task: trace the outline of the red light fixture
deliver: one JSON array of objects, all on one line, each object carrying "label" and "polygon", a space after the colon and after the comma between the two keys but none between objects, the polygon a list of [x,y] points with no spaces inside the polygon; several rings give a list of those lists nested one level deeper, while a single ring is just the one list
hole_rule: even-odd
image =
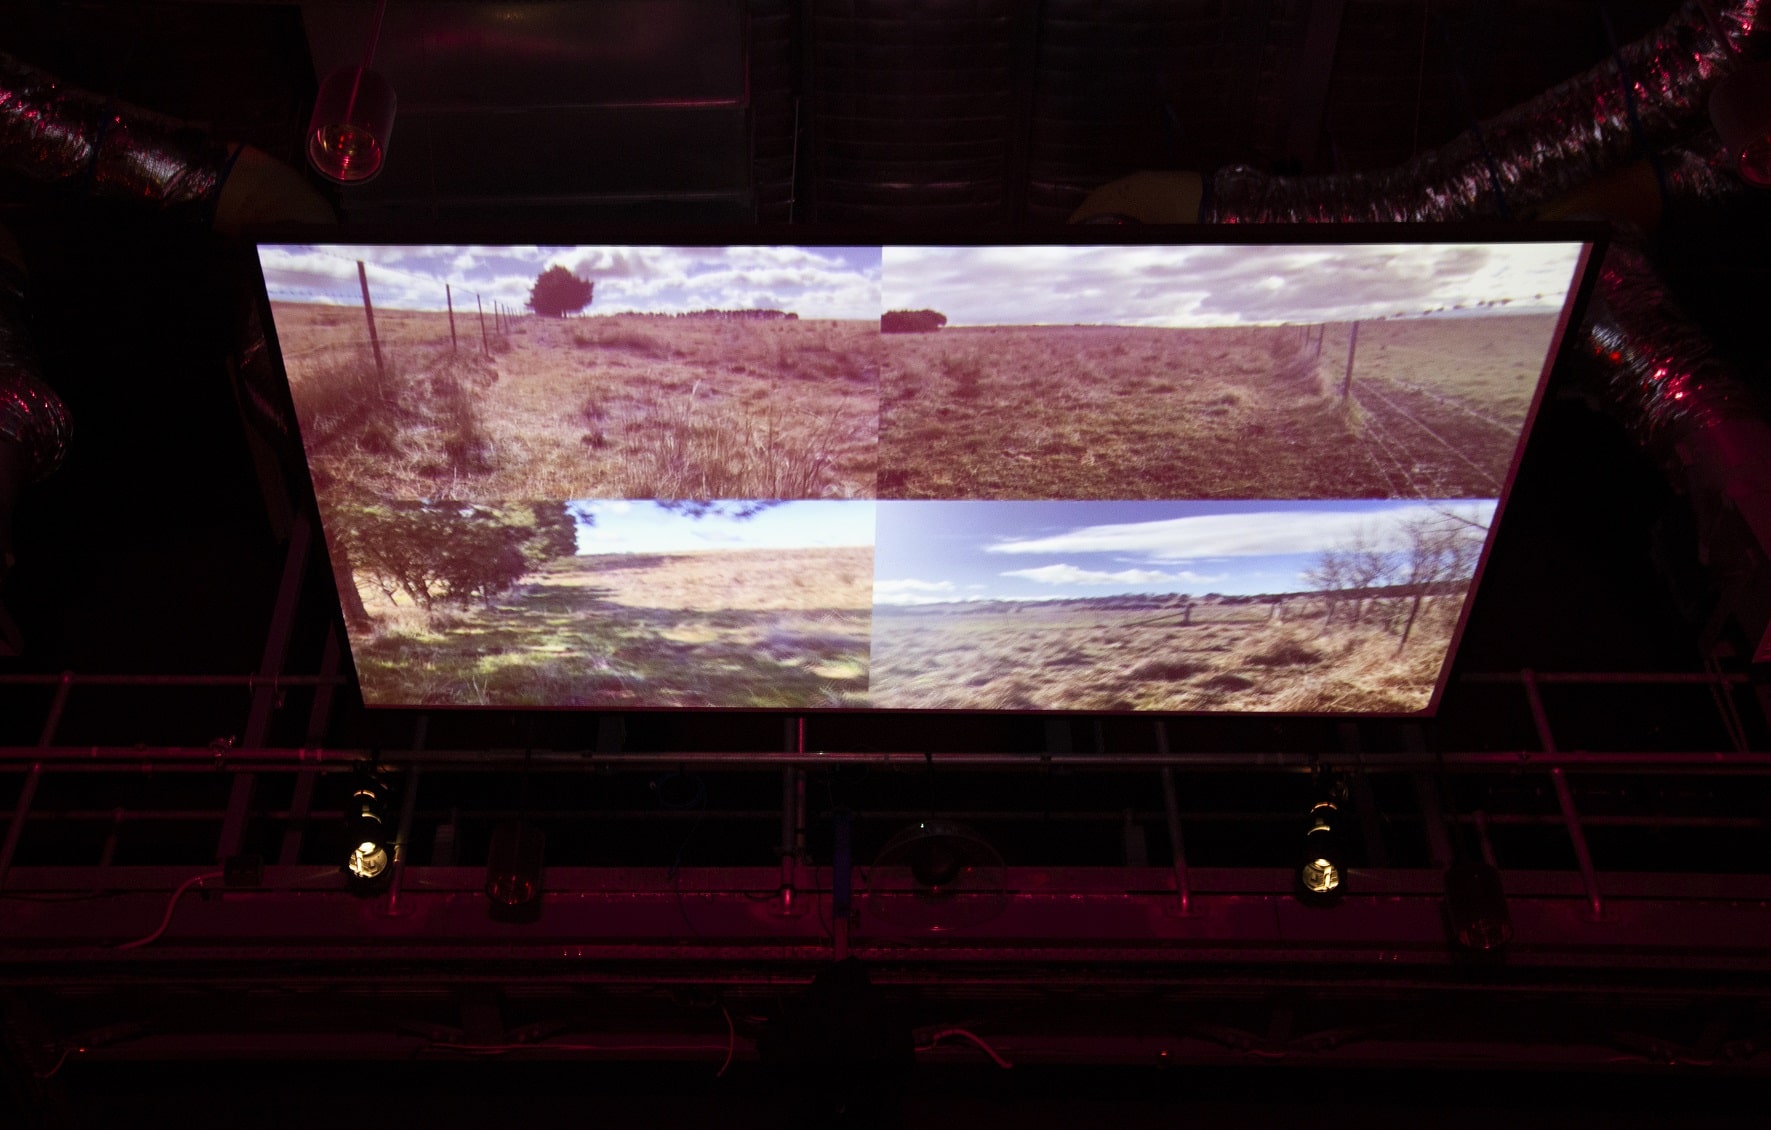
[{"label": "red light fixture", "polygon": [[342,184],[358,184],[375,176],[384,165],[396,108],[396,96],[390,83],[371,68],[387,0],[379,0],[361,63],[337,67],[321,84],[308,127],[308,158],[313,168],[332,181]]}]

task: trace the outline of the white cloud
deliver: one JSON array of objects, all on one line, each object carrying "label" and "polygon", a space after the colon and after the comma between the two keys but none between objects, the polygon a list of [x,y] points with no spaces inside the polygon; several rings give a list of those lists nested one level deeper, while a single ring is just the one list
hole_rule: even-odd
[{"label": "white cloud", "polygon": [[1174,573],[1136,569],[1109,572],[1090,570],[1067,564],[1055,564],[1033,568],[1007,571],[1002,576],[1020,577],[1046,584],[1112,585],[1143,584],[1166,582],[1208,583],[1221,580],[1221,576],[1207,576],[1184,570]]},{"label": "white cloud", "polygon": [[955,599],[955,585],[948,581],[929,581],[907,578],[894,580],[876,580],[874,586],[874,602],[884,604],[912,604],[945,603]]},{"label": "white cloud", "polygon": [[891,309],[935,308],[948,315],[953,325],[1018,324],[1096,324],[1188,326],[1337,321],[1421,314],[1430,309],[1468,309],[1510,304],[1513,310],[1555,308],[1566,291],[1582,245],[1572,243],[1165,246],[926,247],[885,249],[885,308]]},{"label": "white cloud", "polygon": [[985,547],[987,552],[1003,554],[1049,554],[1110,553],[1132,555],[1134,559],[1158,562],[1307,553],[1314,553],[1361,535],[1382,548],[1404,548],[1401,524],[1411,519],[1429,518],[1448,510],[1486,527],[1491,521],[1496,503],[1492,499],[1438,503],[1405,504],[1381,510],[1343,510],[1317,509],[1205,515],[1148,522],[1090,526],[1047,537],[1009,540]]}]

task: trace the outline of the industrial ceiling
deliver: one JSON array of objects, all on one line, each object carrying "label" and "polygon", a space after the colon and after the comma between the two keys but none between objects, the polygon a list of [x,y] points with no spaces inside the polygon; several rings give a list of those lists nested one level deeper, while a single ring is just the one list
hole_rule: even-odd
[{"label": "industrial ceiling", "polygon": [[[904,1124],[948,1125],[1011,1114],[1029,1125],[1280,1117],[1324,1102],[1376,1124],[1599,1112],[1731,1126],[1735,1099],[1771,1066],[1765,694],[1752,621],[1726,599],[1737,563],[1680,475],[1605,394],[1605,373],[1571,363],[1554,374],[1439,718],[1417,722],[1099,717],[462,714],[363,710],[341,647],[337,600],[288,450],[253,417],[240,356],[250,342],[239,244],[122,204],[36,183],[12,160],[0,207],[30,266],[35,347],[79,429],[63,467],[21,495],[2,600],[23,645],[0,662],[0,985],[5,1079],[24,1126],[304,1125],[347,1102],[373,1120],[455,1125],[577,1112],[597,1093],[614,1122],[783,1119],[818,1089],[795,1042],[836,1013],[856,1030],[913,1032],[916,1070],[840,1070],[858,1109],[904,1104]],[[1139,170],[1331,177],[1393,169],[1457,140],[1704,5],[1433,0],[622,0],[510,4],[390,2],[377,59],[401,97],[386,174],[362,188],[323,185],[343,224],[821,223],[1024,227],[1063,224],[1096,188]],[[358,50],[374,5],[22,0],[0,28],[0,50],[78,86],[185,119],[302,169],[305,127],[318,80]],[[1762,390],[1765,190],[1739,189],[1714,206],[1669,209],[1641,245],[1719,362]],[[872,861],[899,827],[937,813],[978,828],[1006,863],[985,915],[945,933],[893,924],[859,883],[853,934],[831,921],[836,814],[851,814],[856,860]],[[338,869],[351,769],[373,749],[386,764],[410,851],[394,889],[354,894]],[[1320,766],[1346,781],[1356,857],[1347,896],[1330,911],[1297,903],[1285,867]],[[1517,934],[1502,958],[1469,957],[1446,939],[1443,868],[1486,840],[1504,876]],[[481,890],[493,823],[521,809],[547,829],[547,899],[528,921],[493,915]],[[840,938],[874,983],[832,998],[809,991]],[[1582,1092],[1559,1107],[1528,1084],[1544,1068]],[[1366,1090],[1399,1065],[1414,1072],[1380,1100]]]}]

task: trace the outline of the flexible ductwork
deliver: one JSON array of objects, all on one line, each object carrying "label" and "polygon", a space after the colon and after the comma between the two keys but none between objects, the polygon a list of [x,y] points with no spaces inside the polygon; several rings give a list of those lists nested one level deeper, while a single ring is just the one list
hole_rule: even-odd
[{"label": "flexible ductwork", "polygon": [[[134,201],[148,205],[171,216],[207,222],[227,169],[228,147],[196,128],[57,81],[53,76],[0,53],[0,174],[12,187]],[[61,464],[72,431],[65,405],[41,379],[26,323],[24,274],[17,265],[8,263],[0,274],[0,439],[22,448],[27,478],[41,478]]]},{"label": "flexible ductwork", "polygon": [[16,183],[145,204],[174,217],[207,222],[227,170],[229,146],[198,127],[72,86],[9,56],[0,53],[0,174]]},{"label": "flexible ductwork", "polygon": [[1201,220],[1221,223],[1412,222],[1524,216],[1630,159],[1674,143],[1705,120],[1710,92],[1768,37],[1759,18],[1760,0],[1741,0],[1725,5],[1693,0],[1655,33],[1619,49],[1615,57],[1523,104],[1477,125],[1450,143],[1389,169],[1349,174],[1278,178],[1241,165],[1223,168],[1211,179]]},{"label": "flexible ductwork", "polygon": [[41,478],[56,468],[65,452],[71,430],[70,416],[59,397],[39,378],[36,355],[28,332],[24,272],[16,265],[0,257],[0,441],[16,445],[22,457],[25,479]]},{"label": "flexible ductwork", "polygon": [[[1746,194],[1719,139],[1707,130],[1707,100],[1720,81],[1764,49],[1758,0],[1745,0],[1720,8],[1700,0],[1686,5],[1657,32],[1618,51],[1617,57],[1474,129],[1451,143],[1391,169],[1344,175],[1276,178],[1239,165],[1221,170],[1205,184],[1199,219],[1219,223],[1412,222],[1552,215],[1596,215],[1652,225],[1667,217],[1720,217]],[[1700,550],[1718,583],[1725,612],[1742,628],[1758,661],[1771,660],[1771,431],[1756,395],[1672,297],[1639,248],[1620,242],[1608,250],[1581,338],[1622,421],[1690,495],[1703,538]],[[1107,186],[1079,210],[1076,219],[1165,218],[1199,191],[1199,182],[1168,174],[1146,174]]]},{"label": "flexible ductwork", "polygon": [[[0,52],[0,187],[16,192],[128,201],[173,220],[233,231],[248,222],[289,221],[325,222],[331,218],[329,208],[295,172],[259,151],[221,141],[199,127],[60,82],[48,74]],[[0,277],[0,438],[21,450],[27,479],[45,476],[61,463],[71,432],[67,409],[39,375],[24,316],[24,275],[11,263]],[[248,361],[254,348],[262,352],[262,330],[248,329]],[[279,412],[268,412],[281,426]]]},{"label": "flexible ductwork", "polygon": [[1771,660],[1771,431],[1756,395],[1674,298],[1641,251],[1624,243],[1611,246],[1602,264],[1581,342],[1602,375],[1620,416],[1646,450],[1656,455],[1690,499],[1700,536],[1700,551],[1720,590],[1723,612],[1740,628],[1757,662]]}]

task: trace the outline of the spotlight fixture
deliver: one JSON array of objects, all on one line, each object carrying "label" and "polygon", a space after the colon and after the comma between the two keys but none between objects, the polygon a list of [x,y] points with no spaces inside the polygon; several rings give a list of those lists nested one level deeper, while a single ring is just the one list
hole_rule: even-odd
[{"label": "spotlight fixture", "polygon": [[386,813],[388,790],[378,771],[372,768],[358,770],[346,811],[346,827],[349,852],[344,867],[353,886],[362,889],[374,887],[385,876],[392,858],[392,841],[387,828]]},{"label": "spotlight fixture", "polygon": [[978,831],[956,822],[932,817],[899,831],[881,850],[867,880],[867,903],[874,919],[901,930],[939,933],[977,925],[995,917],[1007,905],[1005,867],[1000,854]]},{"label": "spotlight fixture", "polygon": [[1324,782],[1309,812],[1309,821],[1300,846],[1300,856],[1295,873],[1297,894],[1301,901],[1316,905],[1326,905],[1339,898],[1343,890],[1345,879],[1345,860],[1339,828],[1341,813],[1333,790]]},{"label": "spotlight fixture", "polygon": [[358,184],[375,176],[383,166],[396,110],[396,98],[390,82],[369,67],[373,61],[387,1],[379,0],[361,62],[334,69],[321,84],[307,130],[309,162],[317,172],[339,184]]},{"label": "spotlight fixture", "polygon": [[544,838],[543,831],[528,821],[520,818],[502,821],[494,827],[492,838],[484,893],[496,904],[507,907],[517,907],[536,902],[542,893]]},{"label": "spotlight fixture", "polygon": [[1499,871],[1489,863],[1479,860],[1455,862],[1445,873],[1445,909],[1451,933],[1458,945],[1468,950],[1492,952],[1506,945],[1513,937],[1513,929]]}]

